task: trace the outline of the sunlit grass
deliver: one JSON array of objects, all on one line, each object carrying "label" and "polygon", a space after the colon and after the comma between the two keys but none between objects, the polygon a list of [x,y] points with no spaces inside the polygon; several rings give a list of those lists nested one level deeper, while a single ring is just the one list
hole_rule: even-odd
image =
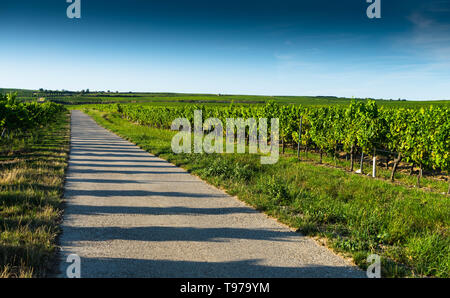
[{"label": "sunlit grass", "polygon": [[[449,277],[450,269],[450,239],[449,235],[450,217],[450,197],[439,193],[425,191],[407,186],[407,181],[398,173],[399,184],[394,184],[384,179],[376,179],[347,172],[340,168],[316,164],[316,154],[309,154],[306,161],[299,162],[294,155],[282,157],[276,165],[260,165],[258,156],[245,154],[183,154],[177,155],[172,153],[170,142],[174,132],[136,125],[122,119],[118,115],[89,111],[90,115],[102,125],[135,143],[144,149],[185,168],[211,183],[225,189],[232,195],[237,195],[240,199],[308,235],[317,236],[327,240],[328,246],[353,258],[356,264],[363,268],[367,266],[366,259],[369,254],[376,253],[382,256],[382,268],[384,277],[413,276],[426,276]],[[325,159],[326,164],[335,161]]]},{"label": "sunlit grass", "polygon": [[69,118],[67,114],[61,114],[56,121],[43,128],[38,128],[34,131],[32,140],[25,140],[18,138],[0,143],[0,197],[0,277],[40,277],[45,275],[51,265],[55,248],[55,241],[58,234],[58,224],[61,214],[60,206],[69,148]]}]

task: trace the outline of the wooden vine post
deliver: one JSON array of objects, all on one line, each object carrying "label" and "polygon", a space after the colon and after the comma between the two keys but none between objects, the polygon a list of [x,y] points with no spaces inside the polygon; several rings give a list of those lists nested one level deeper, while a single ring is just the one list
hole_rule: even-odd
[{"label": "wooden vine post", "polygon": [[374,148],[373,157],[373,161],[372,176],[374,179],[376,176],[376,148]]},{"label": "wooden vine post", "polygon": [[364,162],[364,153],[365,152],[361,151],[361,155],[360,166],[360,173],[363,174],[364,174],[363,170]]},{"label": "wooden vine post", "polygon": [[449,173],[448,181],[449,185],[448,186],[448,190],[447,194],[450,195],[450,175]]}]

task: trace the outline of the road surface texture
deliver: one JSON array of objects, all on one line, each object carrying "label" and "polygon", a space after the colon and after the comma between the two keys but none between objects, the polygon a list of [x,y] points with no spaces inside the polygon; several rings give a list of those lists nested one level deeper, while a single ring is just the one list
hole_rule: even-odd
[{"label": "road surface texture", "polygon": [[77,254],[81,259],[81,277],[259,277],[364,277],[363,272],[311,239],[293,231],[263,214],[247,206],[242,202],[183,170],[144,151],[96,124],[90,117],[80,111],[72,111],[71,149],[68,173],[65,189],[65,210],[60,241],[59,277],[66,277],[66,270],[69,265],[66,261],[69,254]]}]

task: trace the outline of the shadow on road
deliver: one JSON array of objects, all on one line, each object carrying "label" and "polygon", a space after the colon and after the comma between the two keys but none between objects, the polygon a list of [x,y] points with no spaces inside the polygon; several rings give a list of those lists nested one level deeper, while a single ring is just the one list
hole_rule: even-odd
[{"label": "shadow on road", "polygon": [[283,230],[252,229],[240,228],[204,228],[182,227],[156,226],[125,228],[127,227],[79,227],[71,226],[65,228],[65,232],[78,241],[98,241],[121,240],[148,241],[152,242],[169,241],[214,242],[226,242],[226,239],[245,239],[271,241],[299,241],[300,234],[294,232]]},{"label": "shadow on road", "polygon": [[361,278],[365,277],[362,271],[358,274],[352,267],[341,267],[314,265],[309,265],[301,267],[279,267],[263,265],[259,259],[253,259],[225,262],[180,261],[172,260],[151,260],[120,258],[81,258],[81,277],[123,277],[127,278],[138,277],[183,278],[275,278],[286,277],[284,278],[312,277],[329,278],[339,276],[353,277],[357,276]]},{"label": "shadow on road", "polygon": [[170,207],[144,207],[122,206],[89,206],[85,205],[81,206],[77,205],[73,205],[73,212],[78,215],[94,215],[125,214],[148,215],[210,215],[233,214],[242,213],[246,214],[255,213],[259,212],[245,207],[235,207],[213,208],[194,208],[178,206]]},{"label": "shadow on road", "polygon": [[153,191],[137,190],[73,190],[67,189],[65,195],[66,197],[77,196],[77,197],[81,196],[102,197],[128,197],[126,198],[135,197],[149,197],[154,196],[163,197],[192,198],[225,198],[228,196],[225,194],[217,194],[201,193],[179,192],[174,192],[170,191],[164,192]]}]

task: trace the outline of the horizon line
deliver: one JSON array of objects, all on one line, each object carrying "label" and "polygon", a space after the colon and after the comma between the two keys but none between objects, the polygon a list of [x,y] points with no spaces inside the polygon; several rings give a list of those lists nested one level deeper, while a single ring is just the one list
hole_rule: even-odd
[{"label": "horizon line", "polygon": [[[89,90],[89,93],[96,93],[103,92],[107,93],[116,94],[130,94],[134,93],[147,94],[155,94],[159,93],[174,94],[203,95],[230,96],[249,96],[272,97],[311,97],[315,98],[326,97],[330,97],[338,99],[355,99],[383,101],[450,101],[450,99],[418,99],[396,98],[398,99],[390,98],[381,98],[363,97],[347,96],[325,95],[278,95],[242,93],[222,93],[210,92],[206,93],[200,92],[185,92],[163,91],[125,91],[117,90],[113,91],[109,89],[110,93],[105,90],[90,90],[90,88],[73,91],[75,90],[57,89],[47,89],[43,88],[44,90],[49,91],[70,92],[74,93],[81,92],[84,90]],[[39,91],[39,89],[15,88],[10,88],[0,87],[0,89],[5,90],[12,90],[35,91]]]}]

